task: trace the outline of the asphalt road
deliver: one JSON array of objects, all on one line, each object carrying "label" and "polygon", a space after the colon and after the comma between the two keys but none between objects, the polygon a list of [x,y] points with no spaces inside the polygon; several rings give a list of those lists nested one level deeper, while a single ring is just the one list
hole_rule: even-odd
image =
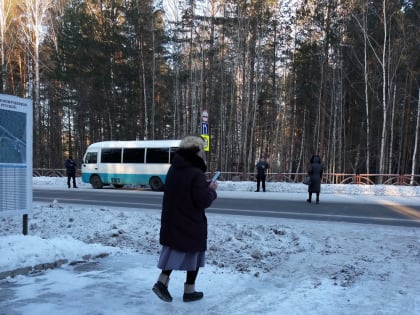
[{"label": "asphalt road", "polygon": [[[323,202],[319,204],[309,204],[305,201],[287,200],[228,198],[220,196],[206,212],[211,213],[267,217],[286,218],[306,220],[331,221],[414,227],[420,227],[420,205],[402,205],[394,203],[367,203]],[[40,202],[51,202],[55,200],[64,204],[80,204],[96,206],[100,206],[136,209],[148,209],[160,211],[162,198],[162,193],[148,191],[107,189],[97,190],[51,190],[33,189],[33,201]]]}]

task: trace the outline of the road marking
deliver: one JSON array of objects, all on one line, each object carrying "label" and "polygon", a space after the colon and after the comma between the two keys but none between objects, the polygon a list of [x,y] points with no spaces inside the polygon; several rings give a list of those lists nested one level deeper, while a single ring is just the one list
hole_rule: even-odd
[{"label": "road marking", "polygon": [[229,211],[241,213],[253,213],[257,212],[257,213],[273,215],[275,214],[277,215],[281,214],[297,216],[325,217],[334,218],[352,219],[375,220],[397,221],[400,222],[419,222],[420,224],[420,219],[409,219],[393,218],[379,217],[357,216],[344,215],[326,214],[319,214],[303,212],[276,211],[264,210],[260,211],[258,210],[238,209],[216,208],[212,207],[208,210]]}]

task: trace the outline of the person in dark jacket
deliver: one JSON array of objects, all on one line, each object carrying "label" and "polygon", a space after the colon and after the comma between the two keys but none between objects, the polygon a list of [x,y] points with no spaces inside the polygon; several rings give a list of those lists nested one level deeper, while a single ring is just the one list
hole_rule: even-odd
[{"label": "person in dark jacket", "polygon": [[200,267],[204,267],[205,253],[207,246],[207,220],[205,211],[217,197],[216,191],[218,184],[208,182],[205,175],[207,169],[204,159],[204,153],[205,142],[201,137],[187,136],[181,141],[180,148],[175,155],[166,177],[162,206],[160,234],[160,242],[162,248],[157,267],[162,270],[157,281],[152,289],[159,298],[169,303],[173,300],[168,290],[169,277],[173,270],[186,270],[186,280],[184,284],[183,302],[189,302],[199,300],[203,297],[203,292],[195,292],[195,281]]},{"label": "person in dark jacket", "polygon": [[323,172],[323,167],[320,156],[318,155],[313,155],[310,160],[310,162],[308,166],[308,175],[310,178],[310,182],[308,186],[308,189],[309,197],[306,201],[310,203],[312,202],[312,194],[315,193],[316,195],[316,204],[320,203],[319,202],[319,198],[321,189],[321,183]]},{"label": "person in dark jacket", "polygon": [[257,188],[255,192],[259,192],[260,190],[260,182],[262,185],[263,192],[267,191],[266,190],[266,184],[265,186],[266,177],[266,173],[269,167],[269,164],[266,162],[264,157],[262,156],[261,155],[260,159],[256,165],[257,173],[256,177],[257,183]]},{"label": "person in dark jacket", "polygon": [[70,183],[72,179],[73,186],[74,188],[78,188],[76,184],[76,179],[75,181],[76,173],[76,168],[77,164],[76,163],[73,159],[72,156],[68,156],[70,157],[65,161],[65,165],[67,176],[67,182],[68,188],[72,187],[70,185]]}]

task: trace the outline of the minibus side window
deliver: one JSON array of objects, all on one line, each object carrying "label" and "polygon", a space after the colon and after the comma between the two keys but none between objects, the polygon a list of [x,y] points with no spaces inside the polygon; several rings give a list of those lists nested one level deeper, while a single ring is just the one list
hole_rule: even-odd
[{"label": "minibus side window", "polygon": [[170,162],[171,164],[174,157],[176,152],[179,148],[177,147],[171,147],[170,150]]},{"label": "minibus side window", "polygon": [[102,148],[101,155],[101,162],[104,163],[121,163],[121,153],[122,149],[120,148]]},{"label": "minibus side window", "polygon": [[89,164],[87,163],[96,164],[97,162],[97,152],[87,152],[86,157],[84,163],[85,163]]},{"label": "minibus side window", "polygon": [[123,152],[123,163],[144,163],[144,155],[145,149],[143,148],[125,148]]},{"label": "minibus side window", "polygon": [[169,163],[169,148],[148,148],[146,152],[146,163]]}]

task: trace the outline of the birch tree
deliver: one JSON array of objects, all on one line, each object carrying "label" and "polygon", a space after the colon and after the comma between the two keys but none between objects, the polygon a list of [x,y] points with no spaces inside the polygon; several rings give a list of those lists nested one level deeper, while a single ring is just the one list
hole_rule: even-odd
[{"label": "birch tree", "polygon": [[35,128],[34,131],[34,164],[37,164],[37,159],[41,157],[42,141],[42,126],[41,122],[43,117],[43,112],[41,108],[40,91],[40,55],[39,57],[40,46],[44,37],[46,27],[45,23],[48,18],[48,10],[53,6],[53,0],[23,0],[19,3],[19,7],[22,13],[20,17],[21,31],[24,39],[24,43],[31,58],[32,66],[27,69],[33,69],[33,77],[30,86],[32,90],[29,90],[27,96],[32,96],[33,99]]},{"label": "birch tree", "polygon": [[8,30],[12,20],[13,0],[0,0],[0,56],[1,60],[0,69],[0,92],[5,92],[7,88],[7,71],[6,52],[5,54],[6,46],[6,34]]},{"label": "birch tree", "polygon": [[416,125],[415,137],[413,153],[412,160],[412,167],[411,174],[410,185],[414,185],[414,179],[415,171],[417,166],[417,162],[416,158],[417,154],[417,150],[419,141],[420,129],[420,88],[418,91],[417,114]]},{"label": "birch tree", "polygon": [[370,174],[370,121],[368,88],[368,45],[367,40],[368,42],[367,33],[367,4],[365,1],[363,4],[363,28],[362,26],[363,34],[363,44],[364,60],[363,64],[364,68],[364,88],[365,106],[366,118],[365,116],[366,122],[366,172]]},{"label": "birch tree", "polygon": [[[385,153],[386,137],[387,115],[387,108],[388,110],[387,101],[387,88],[386,84],[387,80],[386,73],[387,75],[387,66],[386,62],[387,54],[387,48],[388,30],[386,6],[386,0],[383,0],[382,4],[383,8],[382,7],[383,21],[383,30],[384,34],[383,34],[382,57],[381,61],[382,73],[382,117],[383,119],[382,124],[382,128],[380,150],[379,171],[380,175],[384,173],[385,165]],[[382,178],[380,176],[380,183],[382,182]]]}]

